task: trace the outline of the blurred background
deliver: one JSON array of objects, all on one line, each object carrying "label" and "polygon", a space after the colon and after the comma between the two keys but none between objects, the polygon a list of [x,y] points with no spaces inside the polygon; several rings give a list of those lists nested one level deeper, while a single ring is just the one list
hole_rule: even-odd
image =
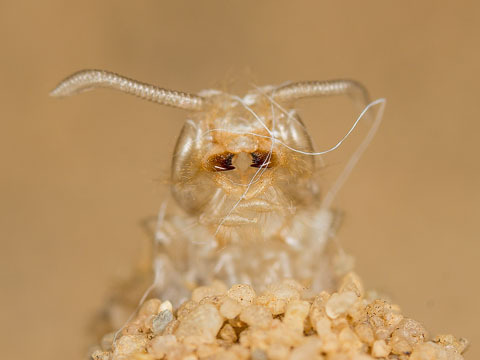
[{"label": "blurred background", "polygon": [[[451,333],[474,342],[465,358],[479,358],[479,230],[480,170],[478,138],[480,113],[478,104],[480,7],[477,2],[424,1],[420,2],[368,1],[151,1],[1,1],[0,6],[0,122],[0,236],[1,240],[0,263],[2,325],[0,335],[3,357],[13,359],[83,359],[87,348],[87,324],[109,295],[113,280],[129,275],[149,242],[139,222],[157,211],[167,192],[166,182],[173,145],[186,114],[182,111],[156,105],[111,91],[97,91],[62,101],[48,97],[48,92],[66,75],[83,68],[108,69],[139,80],[189,92],[229,85],[232,90],[245,90],[251,84],[278,84],[288,80],[358,79],[366,85],[374,98],[385,97],[389,100],[382,126],[334,204],[346,214],[338,237],[345,248],[357,258],[357,268],[367,286],[389,294],[407,315],[423,322],[432,334]],[[304,104],[303,118],[320,149],[332,144],[321,136],[336,123],[348,126],[356,113],[323,106],[321,99]]]}]

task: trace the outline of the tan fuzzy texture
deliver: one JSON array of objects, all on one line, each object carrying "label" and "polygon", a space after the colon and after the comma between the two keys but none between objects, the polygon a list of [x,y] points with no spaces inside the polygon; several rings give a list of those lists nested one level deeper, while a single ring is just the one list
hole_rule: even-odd
[{"label": "tan fuzzy texture", "polygon": [[239,315],[242,309],[242,307],[239,302],[228,297],[227,297],[221,305],[220,307],[220,311],[221,315],[228,319],[233,319]]},{"label": "tan fuzzy texture", "polygon": [[249,285],[243,284],[236,284],[231,287],[227,292],[227,296],[232,299],[235,300],[241,304],[242,306],[246,306],[252,304],[256,296],[254,289]]},{"label": "tan fuzzy texture", "polygon": [[[102,349],[93,353],[92,359],[97,360],[224,360],[372,360],[377,359],[400,360],[461,360],[468,345],[466,339],[458,339],[451,335],[440,335],[431,339],[422,324],[401,314],[399,307],[384,300],[367,298],[360,279],[356,274],[350,273],[343,278],[336,293],[323,292],[311,298],[299,283],[289,280],[269,286],[265,292],[257,295],[252,286],[238,284],[229,289],[219,282],[193,290],[192,298],[173,311],[173,317],[160,333],[145,325],[146,319],[171,311],[170,304],[154,299],[148,300],[141,308],[136,317],[124,328],[114,344],[102,345]],[[107,334],[106,339],[111,339],[111,334]]]}]

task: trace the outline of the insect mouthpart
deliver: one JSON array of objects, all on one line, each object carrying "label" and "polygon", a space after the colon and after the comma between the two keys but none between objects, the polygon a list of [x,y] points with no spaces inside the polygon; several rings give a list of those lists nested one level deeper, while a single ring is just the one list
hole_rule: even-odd
[{"label": "insect mouthpart", "polygon": [[242,153],[236,154],[228,152],[224,152],[219,154],[215,154],[209,157],[207,161],[208,166],[207,167],[210,171],[219,172],[233,170],[237,168],[236,166],[233,165],[233,161],[236,157],[236,163],[242,164],[238,168],[241,170],[245,170],[243,165],[245,162],[245,157],[248,156],[248,166],[256,168],[271,168],[274,166],[273,155],[271,152],[258,150],[250,154]]},{"label": "insect mouthpart", "polygon": [[232,164],[232,160],[235,154],[227,152],[223,152],[225,153],[215,154],[209,157],[207,161],[209,170],[218,172],[219,171],[227,171],[235,169],[235,168]]},{"label": "insect mouthpart", "polygon": [[273,155],[271,152],[261,151],[257,151],[251,154],[252,158],[252,162],[251,167],[260,168],[270,168],[274,165],[273,160]]}]

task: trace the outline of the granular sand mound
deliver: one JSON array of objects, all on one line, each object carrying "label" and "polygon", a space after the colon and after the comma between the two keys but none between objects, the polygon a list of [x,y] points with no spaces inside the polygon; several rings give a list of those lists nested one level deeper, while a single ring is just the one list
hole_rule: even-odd
[{"label": "granular sand mound", "polygon": [[156,359],[179,360],[194,360],[199,359],[220,360],[279,360],[283,359],[302,360],[365,360],[369,359],[424,360],[460,360],[468,342],[464,339],[457,339],[451,335],[442,335],[431,338],[420,323],[401,314],[399,307],[364,292],[360,279],[353,272],[344,277],[337,291],[331,294],[324,292],[312,296],[302,285],[293,280],[287,280],[269,287],[264,293],[257,295],[252,286],[239,284],[228,289],[223,283],[215,282],[211,285],[195,288],[191,298],[173,312],[170,302],[157,299],[150,299],[144,303],[135,318],[124,327],[113,346],[113,334],[106,335],[102,341],[101,347],[92,354],[93,360],[152,360]]}]

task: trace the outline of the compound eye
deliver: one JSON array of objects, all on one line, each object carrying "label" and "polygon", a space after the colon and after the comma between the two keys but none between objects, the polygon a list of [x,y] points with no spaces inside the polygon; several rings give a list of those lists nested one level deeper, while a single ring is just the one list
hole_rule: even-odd
[{"label": "compound eye", "polygon": [[235,168],[232,164],[232,160],[235,154],[227,152],[223,152],[225,153],[217,154],[213,155],[209,157],[208,161],[209,167],[211,171],[227,171],[235,169]]},{"label": "compound eye", "polygon": [[274,165],[272,159],[273,155],[271,152],[261,151],[257,151],[253,153],[251,153],[252,157],[252,162],[251,167],[262,168],[270,168]]}]

